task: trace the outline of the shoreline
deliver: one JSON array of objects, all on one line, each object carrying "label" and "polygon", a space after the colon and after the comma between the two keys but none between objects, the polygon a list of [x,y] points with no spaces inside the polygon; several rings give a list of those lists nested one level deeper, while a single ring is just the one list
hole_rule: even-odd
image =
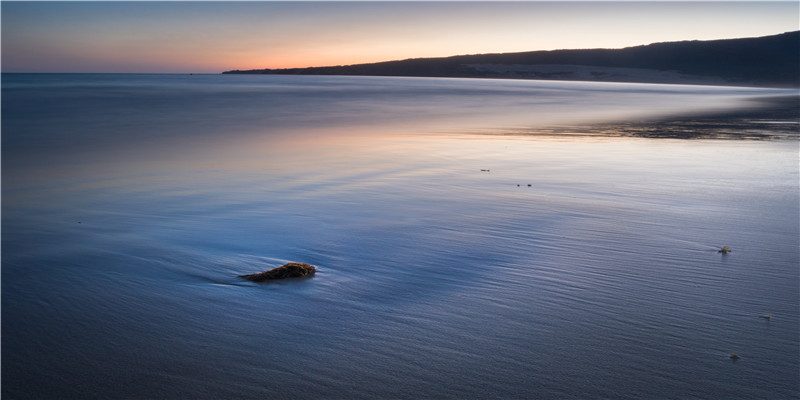
[{"label": "shoreline", "polygon": [[[677,85],[778,89],[799,89],[800,85],[772,84],[753,81],[732,81],[714,77],[706,77],[682,74],[674,71],[664,71],[626,68],[593,68],[589,67],[578,71],[565,70],[550,75],[538,72],[527,74],[514,75],[499,73],[483,73],[479,75],[464,74],[444,75],[423,75],[359,74],[265,73],[231,73],[225,72],[220,75],[251,76],[311,76],[324,77],[328,76],[351,77],[416,78],[451,79],[502,80],[574,82],[619,83]],[[592,78],[586,74],[591,74]]]},{"label": "shoreline", "polygon": [[526,128],[495,131],[497,135],[553,137],[626,137],[660,139],[698,140],[703,139],[726,140],[800,140],[800,95],[791,97],[787,95],[750,99],[752,106],[712,112],[692,114],[679,114],[667,116],[620,121],[570,125],[556,125],[544,128]]},{"label": "shoreline", "polygon": [[614,68],[575,66],[581,69],[574,71],[563,71],[546,76],[548,73],[533,72],[529,75],[490,74],[474,75],[396,75],[364,74],[321,74],[255,73],[227,73],[205,72],[201,73],[179,72],[136,72],[116,73],[94,72],[0,72],[0,76],[10,77],[15,76],[47,76],[60,75],[81,76],[98,75],[111,76],[120,75],[143,76],[215,76],[222,75],[245,76],[310,76],[323,77],[328,76],[351,77],[417,78],[448,79],[503,80],[537,81],[552,82],[587,82],[610,83],[651,84],[700,86],[776,89],[799,89],[800,85],[789,85],[767,84],[763,82],[736,81],[682,74],[674,71],[665,71],[625,68]]}]

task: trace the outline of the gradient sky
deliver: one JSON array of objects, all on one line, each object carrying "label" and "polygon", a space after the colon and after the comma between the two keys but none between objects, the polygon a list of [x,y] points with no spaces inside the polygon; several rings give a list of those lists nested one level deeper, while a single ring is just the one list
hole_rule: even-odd
[{"label": "gradient sky", "polygon": [[352,64],[419,57],[574,48],[617,48],[663,41],[700,40],[763,36],[800,29],[798,1],[768,2],[428,2],[14,2],[2,1],[2,72],[176,72],[215,73],[232,69],[276,68]]}]

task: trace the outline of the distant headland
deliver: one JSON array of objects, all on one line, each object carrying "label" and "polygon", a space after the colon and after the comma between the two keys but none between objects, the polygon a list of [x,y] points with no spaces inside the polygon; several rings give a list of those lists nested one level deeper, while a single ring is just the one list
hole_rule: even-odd
[{"label": "distant headland", "polygon": [[222,74],[350,75],[365,76],[451,77],[624,82],[726,85],[800,88],[800,30],[781,34],[761,37],[704,41],[665,42],[619,49],[580,49],[468,55],[434,58],[421,58],[340,66],[276,69],[240,70],[227,71]]}]

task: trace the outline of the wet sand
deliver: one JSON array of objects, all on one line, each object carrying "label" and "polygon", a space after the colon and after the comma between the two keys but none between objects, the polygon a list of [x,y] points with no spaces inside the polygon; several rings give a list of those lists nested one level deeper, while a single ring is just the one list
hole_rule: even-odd
[{"label": "wet sand", "polygon": [[750,107],[718,112],[674,116],[651,119],[636,119],[607,123],[566,125],[553,126],[548,128],[522,129],[502,131],[503,135],[569,136],[635,137],[659,139],[710,139],[733,140],[797,140],[800,136],[800,96],[782,96],[753,99]]},{"label": "wet sand", "polygon": [[[528,127],[531,134],[560,123],[578,126],[568,132],[601,135],[600,120],[613,135],[637,125],[610,122],[642,119],[640,128],[670,126],[643,116],[696,113],[674,123],[692,124],[775,119],[763,108],[754,116],[738,109],[729,119],[696,112],[793,91],[684,86],[485,80],[259,76],[53,75],[3,77],[3,343],[2,398],[203,399],[383,399],[542,398],[547,399],[794,398],[797,391],[799,253],[797,141],[787,140],[666,140],[626,137],[452,136],[435,134],[509,126]],[[275,268],[294,260],[319,267],[313,278],[260,284],[236,276]]]}]

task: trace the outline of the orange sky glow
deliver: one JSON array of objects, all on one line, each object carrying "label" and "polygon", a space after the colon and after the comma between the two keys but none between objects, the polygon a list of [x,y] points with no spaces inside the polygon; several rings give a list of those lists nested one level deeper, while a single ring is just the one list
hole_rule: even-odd
[{"label": "orange sky glow", "polygon": [[353,64],[410,58],[571,48],[617,48],[663,41],[719,39],[770,35],[798,29],[798,2],[592,2],[161,2],[2,2],[2,72],[180,72],[215,73],[232,69],[280,68]]}]

